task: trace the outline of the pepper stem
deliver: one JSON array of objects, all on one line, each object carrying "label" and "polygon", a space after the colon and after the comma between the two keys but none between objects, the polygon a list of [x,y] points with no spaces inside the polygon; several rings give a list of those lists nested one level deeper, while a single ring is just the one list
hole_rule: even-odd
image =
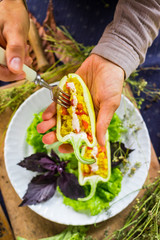
[{"label": "pepper stem", "polygon": [[87,201],[91,199],[95,194],[97,185],[97,183],[94,179],[94,182],[90,181],[87,182],[89,182],[91,187],[89,195],[84,198],[78,198],[79,201]]}]

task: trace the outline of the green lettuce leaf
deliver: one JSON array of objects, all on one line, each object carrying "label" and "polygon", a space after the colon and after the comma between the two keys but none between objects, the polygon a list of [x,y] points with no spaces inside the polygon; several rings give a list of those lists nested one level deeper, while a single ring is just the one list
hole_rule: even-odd
[{"label": "green lettuce leaf", "polygon": [[85,240],[86,238],[85,239],[86,235],[87,230],[88,232],[88,227],[82,226],[68,226],[66,229],[59,234],[55,235],[56,236],[40,239],[38,240]]},{"label": "green lettuce leaf", "polygon": [[127,132],[127,129],[123,126],[123,122],[122,121],[115,112],[110,123],[109,128],[108,126],[109,136],[109,141],[113,142],[120,141],[121,139],[122,132],[123,133]]},{"label": "green lettuce leaf", "polygon": [[[75,211],[84,212],[88,213],[94,216],[95,215],[99,214],[102,210],[107,209],[109,206],[109,202],[115,198],[115,196],[117,196],[121,189],[121,184],[122,178],[121,171],[118,169],[120,168],[116,168],[112,169],[111,177],[109,181],[105,183],[103,182],[99,182],[97,186],[96,193],[90,200],[86,201],[82,202],[84,201],[73,200],[64,196],[60,191],[59,187],[58,190],[62,195],[63,197],[63,203],[72,207]],[[84,187],[86,195],[89,191],[90,186],[89,185],[85,185]]]},{"label": "green lettuce leaf", "polygon": [[[85,240],[86,238],[86,233],[89,229],[89,227],[83,226],[68,226],[67,228],[60,233],[50,237],[38,239],[41,240]],[[28,240],[24,238],[18,236],[16,239],[17,240]]]},{"label": "green lettuce leaf", "polygon": [[18,236],[17,236],[16,240],[26,240],[28,239]]},{"label": "green lettuce leaf", "polygon": [[[37,129],[37,125],[41,122],[42,122],[42,113],[44,112],[41,112],[37,114],[34,114],[34,118],[32,122],[28,128],[27,131],[27,136],[26,140],[28,144],[32,146],[33,148],[34,153],[39,152],[47,152],[46,148],[44,147],[44,143],[42,142],[42,138],[44,134],[38,133]],[[55,128],[53,128],[48,131],[49,132],[55,130]]]}]

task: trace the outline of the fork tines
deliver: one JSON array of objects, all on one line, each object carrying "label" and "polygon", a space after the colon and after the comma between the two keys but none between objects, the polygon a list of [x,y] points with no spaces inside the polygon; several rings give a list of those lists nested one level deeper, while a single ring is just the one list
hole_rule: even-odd
[{"label": "fork tines", "polygon": [[70,95],[65,92],[60,88],[58,86],[57,91],[57,103],[66,108],[67,108],[71,105],[70,100]]}]

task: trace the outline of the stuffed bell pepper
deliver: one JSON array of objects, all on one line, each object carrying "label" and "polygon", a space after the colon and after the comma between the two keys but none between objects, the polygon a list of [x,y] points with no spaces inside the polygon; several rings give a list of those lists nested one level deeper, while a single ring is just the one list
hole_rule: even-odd
[{"label": "stuffed bell pepper", "polygon": [[87,158],[81,155],[81,149],[82,145],[86,146],[91,148],[95,146],[96,142],[95,131],[95,116],[94,109],[92,101],[91,96],[87,87],[81,78],[76,74],[70,74],[67,76],[63,77],[59,84],[59,87],[70,96],[70,105],[67,109],[57,103],[57,137],[60,142],[65,143],[71,143],[73,147],[75,154],[77,158],[81,163],[90,164],[95,162],[95,158]]},{"label": "stuffed bell pepper", "polygon": [[78,180],[81,186],[82,185],[90,184],[91,187],[89,195],[84,198],[80,198],[79,200],[82,201],[86,201],[92,198],[95,194],[97,185],[99,181],[106,182],[109,180],[111,173],[111,160],[110,145],[108,136],[108,132],[107,130],[106,137],[106,142],[105,147],[101,147],[98,143],[93,147],[92,148],[85,146],[84,146],[82,150],[82,154],[86,159],[90,159],[91,158],[95,159],[95,163],[91,164],[86,164],[79,162],[78,163]]}]

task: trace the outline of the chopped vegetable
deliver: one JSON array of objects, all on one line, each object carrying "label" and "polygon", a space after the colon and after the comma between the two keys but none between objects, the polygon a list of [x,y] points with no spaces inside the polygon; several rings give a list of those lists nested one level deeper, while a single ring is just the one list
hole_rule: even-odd
[{"label": "chopped vegetable", "polygon": [[88,123],[88,122],[82,119],[82,124],[85,129],[88,129],[89,124]]}]

